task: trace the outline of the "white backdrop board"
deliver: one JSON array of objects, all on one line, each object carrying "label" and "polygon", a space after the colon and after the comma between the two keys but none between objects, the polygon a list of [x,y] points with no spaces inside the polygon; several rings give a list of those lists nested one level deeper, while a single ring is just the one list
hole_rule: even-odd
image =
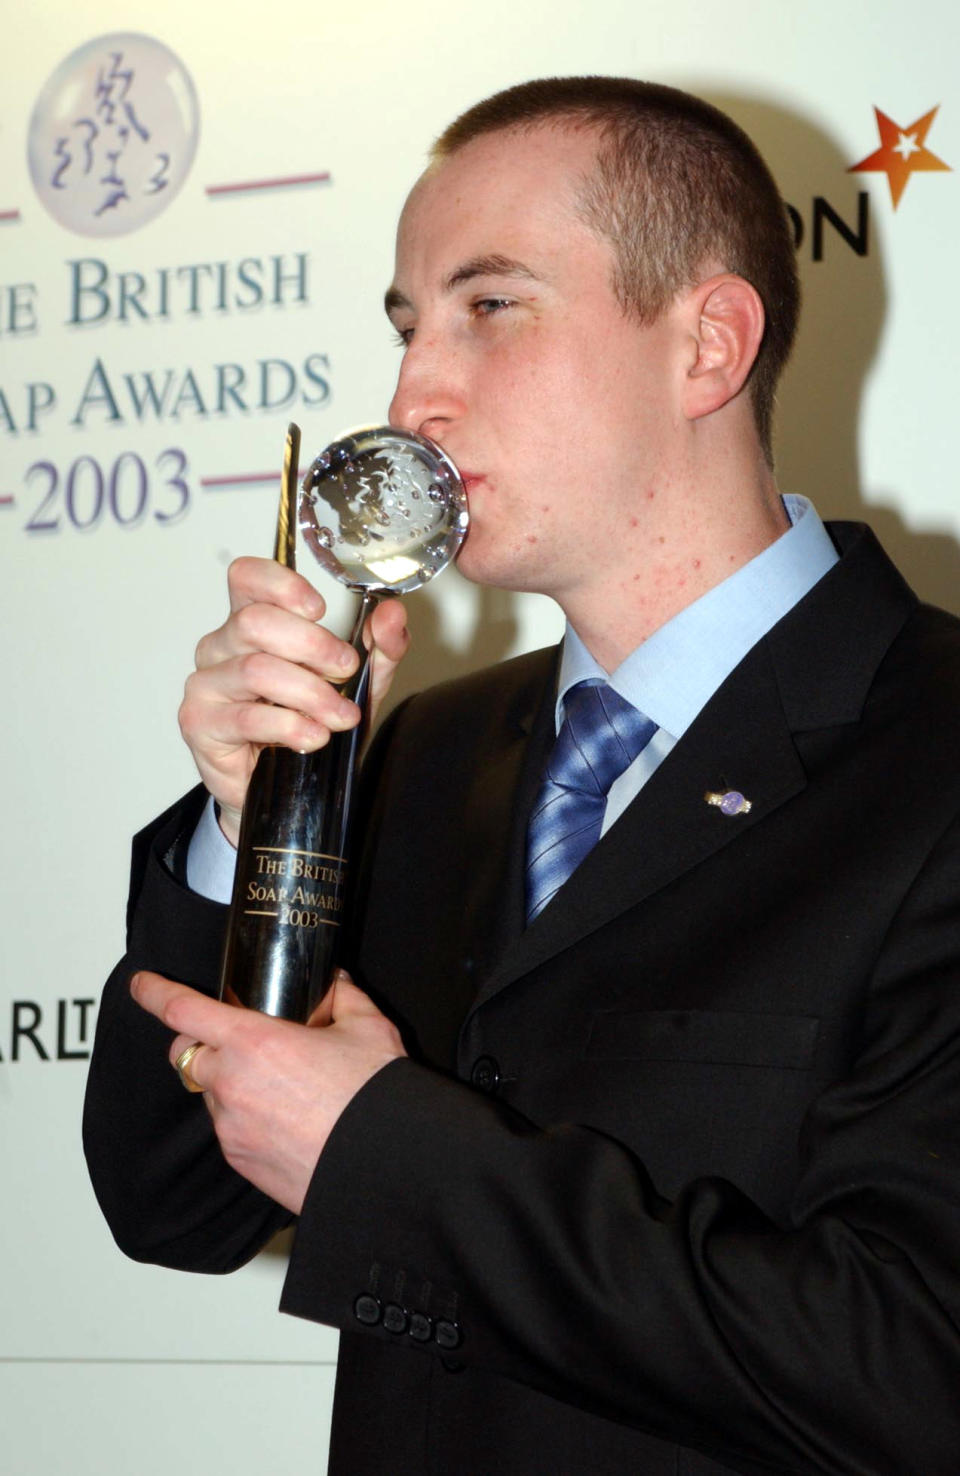
[{"label": "white backdrop board", "polygon": [[[14,1476],[143,1476],[178,1471],[323,1471],[336,1336],[275,1313],[284,1260],[278,1247],[229,1280],[189,1277],[127,1263],[114,1248],[91,1195],[78,1147],[83,1081],[101,981],[121,949],[129,835],[194,780],[174,717],[196,638],[223,618],[225,565],[239,552],[269,552],[285,422],[297,418],[310,456],[346,426],[383,417],[397,363],[381,308],[398,209],[434,134],[469,102],[529,76],[592,71],[651,77],[698,91],[728,109],[761,144],[792,207],[807,304],[801,341],[782,396],[778,456],[781,486],[810,494],[826,516],[867,516],[917,589],[940,604],[960,610],[960,512],[954,484],[955,243],[959,226],[960,108],[956,76],[959,11],[947,0],[788,4],[670,0],[432,5],[279,0],[269,8],[47,0],[5,27],[0,98],[0,528],[9,695],[3,733],[3,967],[0,973],[0,1164],[2,1171],[0,1381],[5,1471]],[[479,592],[452,574],[410,601],[416,644],[401,690],[554,639],[560,624],[548,603]]]}]

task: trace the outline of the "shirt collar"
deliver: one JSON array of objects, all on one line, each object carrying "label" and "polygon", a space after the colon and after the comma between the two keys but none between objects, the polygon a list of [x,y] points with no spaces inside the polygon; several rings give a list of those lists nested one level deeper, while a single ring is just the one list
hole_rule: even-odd
[{"label": "shirt collar", "polygon": [[839,557],[831,539],[812,504],[805,498],[787,493],[782,500],[792,526],[753,559],[680,612],[631,652],[614,672],[608,675],[594,660],[568,621],[563,644],[556,712],[557,731],[563,721],[563,698],[573,685],[590,677],[603,680],[675,738],[680,738],[718,688],[749,651],[818,582]]}]

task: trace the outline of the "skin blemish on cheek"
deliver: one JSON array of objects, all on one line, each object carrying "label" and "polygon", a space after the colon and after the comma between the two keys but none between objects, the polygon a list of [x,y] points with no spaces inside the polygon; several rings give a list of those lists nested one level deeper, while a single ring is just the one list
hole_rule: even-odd
[{"label": "skin blemish on cheek", "polygon": [[530,544],[536,544],[538,541],[538,536],[533,534],[527,534],[527,542]]},{"label": "skin blemish on cheek", "polygon": [[630,517],[630,527],[637,527],[639,520],[635,517]]},{"label": "skin blemish on cheek", "polygon": [[693,564],[694,569],[699,569],[701,566],[701,559],[694,559]]}]

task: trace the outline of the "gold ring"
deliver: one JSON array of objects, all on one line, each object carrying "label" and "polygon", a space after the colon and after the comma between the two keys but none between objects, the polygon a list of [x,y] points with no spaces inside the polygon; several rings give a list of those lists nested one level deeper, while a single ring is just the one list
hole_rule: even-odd
[{"label": "gold ring", "polygon": [[188,1068],[195,1056],[204,1047],[202,1042],[194,1042],[186,1047],[175,1060],[174,1065],[182,1085],[190,1093],[201,1093],[205,1090],[194,1078],[190,1073]]}]

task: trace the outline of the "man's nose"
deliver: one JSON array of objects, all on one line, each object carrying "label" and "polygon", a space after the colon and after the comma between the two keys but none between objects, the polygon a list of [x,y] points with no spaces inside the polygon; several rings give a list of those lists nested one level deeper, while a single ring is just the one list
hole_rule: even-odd
[{"label": "man's nose", "polygon": [[396,427],[416,432],[440,441],[445,428],[463,414],[464,404],[463,390],[454,366],[436,341],[414,340],[407,349],[401,365],[397,386],[389,408],[389,423]]}]

